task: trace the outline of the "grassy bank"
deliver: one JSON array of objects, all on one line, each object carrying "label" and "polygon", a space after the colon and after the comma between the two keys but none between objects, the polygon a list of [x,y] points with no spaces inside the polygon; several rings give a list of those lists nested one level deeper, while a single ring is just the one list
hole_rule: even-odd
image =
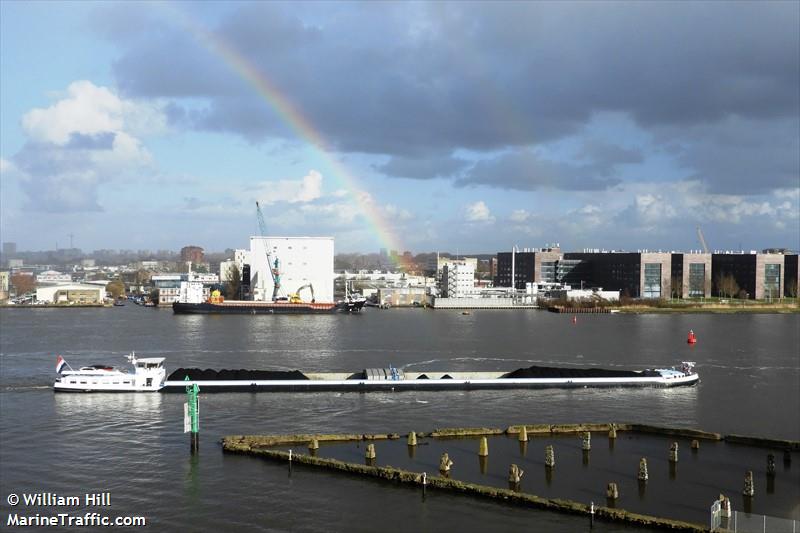
[{"label": "grassy bank", "polygon": [[800,313],[800,307],[797,302],[775,303],[767,303],[738,301],[734,303],[675,304],[665,303],[652,305],[646,304],[633,304],[612,308],[622,313],[632,313],[636,314],[649,313],[716,313],[721,314],[744,313],[770,313],[775,314]]}]

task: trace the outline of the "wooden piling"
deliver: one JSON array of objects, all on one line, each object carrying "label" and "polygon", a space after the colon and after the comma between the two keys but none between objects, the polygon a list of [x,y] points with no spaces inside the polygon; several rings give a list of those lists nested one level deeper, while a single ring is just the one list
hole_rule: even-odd
[{"label": "wooden piling", "polygon": [[672,442],[671,446],[670,444],[669,459],[670,463],[677,463],[678,461],[678,443],[676,442]]},{"label": "wooden piling", "polygon": [[639,468],[637,478],[640,482],[646,482],[649,477],[648,473],[647,460],[646,458],[642,457],[639,463]]},{"label": "wooden piling", "polygon": [[548,445],[545,449],[545,463],[546,467],[551,468],[555,467],[555,462],[554,449],[552,445]]},{"label": "wooden piling", "polygon": [[371,443],[367,445],[365,453],[365,458],[368,459],[374,459],[376,458],[376,454],[375,445]]},{"label": "wooden piling", "polygon": [[747,497],[753,497],[755,492],[754,488],[753,473],[752,471],[747,471],[745,475],[744,487],[743,491],[743,495]]}]

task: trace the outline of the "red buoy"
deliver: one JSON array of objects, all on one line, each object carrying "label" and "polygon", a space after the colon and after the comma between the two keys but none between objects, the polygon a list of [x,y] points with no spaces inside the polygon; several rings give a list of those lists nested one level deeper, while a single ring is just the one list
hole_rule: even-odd
[{"label": "red buoy", "polygon": [[693,331],[694,330],[690,330],[688,334],[687,341],[687,343],[691,344],[695,344],[697,341],[696,337]]}]

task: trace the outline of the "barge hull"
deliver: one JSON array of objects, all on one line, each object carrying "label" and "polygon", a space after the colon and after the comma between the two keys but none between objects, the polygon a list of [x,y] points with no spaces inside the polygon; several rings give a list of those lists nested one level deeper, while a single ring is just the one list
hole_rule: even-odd
[{"label": "barge hull", "polygon": [[576,388],[589,388],[653,387],[660,388],[695,385],[699,380],[699,376],[695,374],[687,376],[674,378],[648,377],[624,378],[528,379],[489,379],[459,380],[453,379],[431,380],[269,380],[244,381],[240,380],[218,380],[166,381],[162,390],[166,392],[185,392],[186,385],[197,384],[204,393],[213,392],[312,392],[320,391],[385,392],[436,390],[434,391],[457,390]]},{"label": "barge hull", "polygon": [[188,303],[174,302],[173,307],[174,314],[242,314],[246,315],[267,314],[327,314],[336,313],[338,309],[335,304],[298,304],[260,303],[250,302],[239,304]]},{"label": "barge hull", "polygon": [[196,303],[173,302],[173,310],[174,314],[237,314],[241,315],[274,314],[331,314],[339,312],[359,312],[363,306],[363,303],[344,302],[340,304],[332,303],[305,303],[269,302],[231,301],[220,303],[212,303],[208,302]]}]

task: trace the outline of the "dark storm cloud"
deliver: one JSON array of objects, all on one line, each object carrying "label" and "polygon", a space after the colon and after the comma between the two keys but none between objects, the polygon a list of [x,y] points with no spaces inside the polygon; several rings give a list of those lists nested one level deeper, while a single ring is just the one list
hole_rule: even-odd
[{"label": "dark storm cloud", "polygon": [[535,190],[544,188],[583,191],[603,190],[617,185],[621,180],[611,177],[614,165],[607,160],[582,165],[567,164],[543,159],[533,152],[526,150],[502,155],[494,158],[480,161],[471,168],[465,176],[456,180],[457,186],[481,185],[522,190]]},{"label": "dark storm cloud", "polygon": [[[799,110],[800,48],[800,4],[795,2],[677,3],[550,3],[310,4],[237,3],[212,30],[273,84],[337,150],[394,156],[383,168],[387,174],[443,175],[459,169],[444,157],[440,168],[431,168],[430,154],[449,154],[461,148],[478,153],[529,146],[578,134],[591,118],[604,110],[624,113],[645,129],[672,128],[677,142],[685,144],[681,129],[721,123],[730,116],[763,121],[797,118]],[[195,109],[191,123],[198,128],[235,132],[253,140],[288,133],[285,125],[259,94],[228,65],[197,43],[183,28],[174,27],[137,40],[127,34],[118,41],[124,51],[114,69],[120,87],[131,96],[201,99],[206,104]],[[488,170],[502,161],[490,160],[480,164],[461,183],[484,183],[513,188],[533,183],[566,180],[560,188],[604,188],[615,180],[542,169],[549,178],[492,178]],[[689,151],[683,160],[716,186],[723,187],[729,178],[724,165],[707,172],[703,160]],[[699,148],[706,140],[691,139]]]},{"label": "dark storm cloud", "polygon": [[449,156],[429,156],[427,157],[410,158],[402,157],[392,157],[387,163],[374,167],[387,176],[417,179],[429,179],[450,177],[465,168],[469,163],[464,160]]},{"label": "dark storm cloud", "polygon": [[762,194],[771,190],[800,187],[800,123],[797,118],[766,120],[747,120],[739,118],[731,118],[716,124],[703,124],[681,129],[677,132],[669,128],[662,132],[665,137],[672,139],[681,138],[684,145],[677,150],[678,161],[692,174],[688,178],[704,182],[709,193],[722,194]]}]

